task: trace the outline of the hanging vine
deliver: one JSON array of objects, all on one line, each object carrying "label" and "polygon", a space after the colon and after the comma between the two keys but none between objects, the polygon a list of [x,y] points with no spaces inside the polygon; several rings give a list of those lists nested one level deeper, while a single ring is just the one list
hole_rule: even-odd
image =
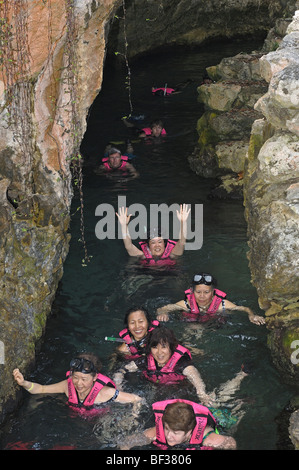
[{"label": "hanging vine", "polygon": [[78,189],[80,201],[80,223],[81,241],[83,245],[84,257],[81,264],[86,267],[86,263],[90,261],[90,256],[88,255],[85,237],[84,216],[83,174],[82,167],[83,161],[80,152],[80,148],[82,133],[82,128],[81,123],[77,118],[79,115],[77,102],[78,90],[78,59],[77,55],[78,29],[75,12],[74,0],[65,0],[66,12],[66,31],[65,54],[67,63],[66,66],[66,81],[68,88],[69,97],[70,123],[70,134],[72,142],[72,150],[73,154],[70,166],[72,171],[74,184]]},{"label": "hanging vine", "polygon": [[30,54],[28,42],[28,4],[27,0],[12,0],[8,2],[3,0],[0,2],[1,24],[0,46],[1,48],[1,63],[3,71],[3,77],[5,88],[5,104],[7,111],[8,125],[12,127],[14,136],[14,140],[18,143],[22,157],[22,166],[25,170],[25,177],[23,180],[23,190],[26,195],[32,192],[32,186],[33,182],[32,173],[32,156],[34,151],[33,142],[33,128],[32,115],[33,109],[31,95],[31,91],[32,84],[30,78]]},{"label": "hanging vine", "polygon": [[[31,60],[28,39],[28,0],[0,0],[0,62],[5,89],[5,102],[2,110],[6,109],[7,124],[12,129],[15,142],[17,142],[22,156],[21,165],[26,177],[22,180],[24,195],[32,195],[34,191],[33,172],[34,162],[33,158],[35,150],[34,144],[33,107],[32,93],[33,83],[30,71]],[[64,70],[64,78],[69,96],[69,101],[65,107],[70,112],[70,127],[68,135],[71,139],[70,146],[73,155],[70,159],[70,167],[72,172],[74,185],[78,188],[80,199],[80,221],[81,241],[83,245],[84,254],[83,265],[89,260],[84,233],[84,214],[82,160],[79,149],[82,135],[81,123],[78,119],[77,93],[78,87],[78,62],[76,53],[78,40],[78,28],[76,23],[75,6],[75,0],[65,0],[66,22],[66,37],[65,50],[66,66]],[[49,75],[53,76],[53,57],[52,11],[51,0],[43,0],[43,3],[48,5],[48,65],[51,69]],[[51,80],[51,90],[52,116],[57,108],[57,85]]]},{"label": "hanging vine", "polygon": [[126,7],[125,0],[122,0],[123,17],[119,17],[115,14],[115,18],[123,20],[123,24],[124,46],[124,53],[119,52],[115,52],[115,55],[122,55],[124,58],[126,66],[127,73],[126,80],[125,84],[128,91],[128,98],[130,111],[129,116],[124,116],[123,119],[130,117],[133,113],[132,95],[131,90],[131,71],[128,58],[128,44],[126,28]]}]

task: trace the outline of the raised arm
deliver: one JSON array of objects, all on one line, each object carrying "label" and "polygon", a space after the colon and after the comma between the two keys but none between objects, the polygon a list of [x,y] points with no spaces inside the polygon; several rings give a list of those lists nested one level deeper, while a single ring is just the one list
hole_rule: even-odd
[{"label": "raised arm", "polygon": [[57,383],[49,385],[43,385],[25,380],[23,375],[18,369],[14,369],[13,374],[15,381],[27,391],[32,394],[48,394],[63,393],[68,396],[67,380]]},{"label": "raised arm", "polygon": [[172,251],[171,255],[178,256],[182,255],[183,254],[186,241],[187,233],[187,220],[189,216],[191,209],[190,207],[188,210],[188,205],[186,204],[182,204],[184,205],[180,205],[180,209],[177,213],[178,220],[180,221],[180,238],[176,245]]},{"label": "raised arm", "polygon": [[255,315],[253,311],[249,308],[244,306],[239,306],[225,299],[225,309],[232,311],[243,311],[247,313],[248,315],[249,321],[255,324],[260,325],[264,325],[265,323],[265,319],[261,316]]},{"label": "raised arm", "polygon": [[124,240],[124,245],[127,251],[130,256],[142,256],[143,254],[142,250],[140,250],[134,245],[133,244],[129,233],[128,226],[130,220],[131,214],[127,215],[127,208],[121,207],[123,208],[119,208],[119,212],[117,213],[116,211],[116,214],[120,223],[122,232],[123,242]]}]

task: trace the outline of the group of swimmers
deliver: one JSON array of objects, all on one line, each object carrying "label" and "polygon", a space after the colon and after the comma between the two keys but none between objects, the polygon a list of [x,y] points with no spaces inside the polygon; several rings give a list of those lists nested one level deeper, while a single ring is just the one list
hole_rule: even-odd
[{"label": "group of swimmers", "polygon": [[[244,311],[251,322],[257,325],[263,325],[266,321],[247,307],[236,305],[228,300],[225,293],[217,288],[216,280],[211,274],[201,272],[193,275],[190,286],[186,286],[184,299],[157,309],[154,320],[143,306],[132,307],[128,310],[124,320],[125,326],[119,333],[120,344],[117,348],[117,354],[122,360],[122,367],[110,378],[102,374],[102,363],[95,353],[82,353],[71,359],[65,380],[49,385],[44,385],[26,380],[18,368],[13,371],[14,380],[31,394],[64,394],[68,399],[68,405],[81,413],[95,412],[105,404],[115,402],[133,404],[132,416],[138,414],[145,400],[138,395],[122,391],[123,379],[127,371],[133,372],[139,370],[143,378],[149,382],[165,386],[188,380],[195,389],[198,398],[197,402],[179,398],[172,398],[153,403],[152,408],[155,425],[141,433],[123,437],[118,447],[124,450],[152,443],[161,449],[237,449],[237,444],[233,437],[219,433],[212,406],[220,407],[239,387],[249,372],[244,364],[233,378],[220,386],[217,391],[207,393],[205,384],[198,370],[192,363],[192,355],[189,349],[178,341],[173,331],[163,324],[168,321],[170,312],[182,312],[183,317],[189,321],[200,324],[223,315],[224,311]],[[187,225],[190,210],[186,204],[182,204],[177,212],[177,217],[180,223],[180,237],[178,241],[164,239],[160,233],[149,233],[147,240],[141,241],[138,247],[133,244],[129,232],[130,215],[125,207],[119,209],[116,215],[121,226],[123,242],[129,256],[136,257],[140,263],[150,268],[175,264],[177,258],[183,254],[186,241]],[[102,170],[107,172],[126,168],[134,177],[139,176],[134,167],[121,154],[119,150],[111,148],[102,163]],[[154,122],[150,128],[142,130],[141,136],[161,136],[164,130],[162,122]],[[167,87],[163,87],[166,94]]]},{"label": "group of swimmers", "polygon": [[[214,277],[208,273],[200,273],[193,276],[190,287],[186,289],[184,299],[157,309],[156,318],[152,319],[145,307],[134,307],[128,310],[125,317],[125,328],[118,333],[122,343],[117,349],[125,364],[115,373],[112,379],[101,373],[102,365],[98,357],[92,353],[83,353],[72,359],[64,381],[49,385],[43,385],[25,380],[18,368],[12,371],[16,382],[32,394],[41,394],[64,393],[68,398],[68,404],[74,409],[88,413],[107,403],[117,402],[133,404],[132,414],[138,413],[143,404],[143,397],[122,390],[124,374],[128,371],[133,372],[139,370],[146,381],[161,385],[176,384],[187,380],[194,386],[198,399],[198,403],[185,399],[168,399],[151,404],[156,425],[140,433],[125,437],[117,447],[124,450],[153,443],[161,449],[236,449],[236,442],[233,437],[221,434],[217,429],[217,422],[210,408],[214,406],[218,407],[239,388],[248,371],[245,366],[230,380],[220,386],[217,392],[207,393],[205,385],[198,370],[193,364],[190,350],[177,340],[173,331],[160,323],[168,321],[170,312],[181,311],[187,320],[201,323],[223,314],[223,310],[247,312],[250,321],[258,325],[265,324],[264,318],[256,315],[247,307],[238,306],[226,299],[226,294],[218,289]],[[129,255],[137,258],[150,267],[176,262],[176,258],[184,253],[186,222],[190,211],[184,203],[177,214],[181,224],[181,235],[179,241],[165,240],[157,234],[149,235],[149,239],[141,244],[141,249],[133,245],[128,228],[130,217],[126,208],[121,208],[117,214],[122,228],[124,245]]]}]

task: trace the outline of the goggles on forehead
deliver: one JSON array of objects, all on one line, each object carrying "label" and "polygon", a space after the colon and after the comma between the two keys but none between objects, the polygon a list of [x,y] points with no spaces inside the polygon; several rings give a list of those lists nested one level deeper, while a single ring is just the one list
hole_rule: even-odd
[{"label": "goggles on forehead", "polygon": [[70,370],[80,372],[86,374],[96,372],[96,368],[92,362],[84,358],[75,358],[71,360],[70,365]]},{"label": "goggles on forehead", "polygon": [[198,283],[202,283],[207,285],[211,285],[213,280],[213,277],[211,275],[202,273],[204,274],[200,274],[194,275],[193,282]]}]

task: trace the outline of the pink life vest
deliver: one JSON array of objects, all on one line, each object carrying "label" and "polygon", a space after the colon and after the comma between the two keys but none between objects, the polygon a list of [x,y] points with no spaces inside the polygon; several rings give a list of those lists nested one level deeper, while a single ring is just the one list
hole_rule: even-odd
[{"label": "pink life vest", "polygon": [[[126,328],[119,332],[119,336],[123,339],[129,348],[131,355],[126,355],[125,358],[131,360],[137,359],[138,358],[142,356],[141,351],[140,351],[142,346],[145,345],[145,341],[147,337],[147,336],[141,340],[137,342],[133,341],[131,337],[128,328]],[[149,329],[148,328],[148,333],[150,332],[160,325],[159,321],[157,320],[153,320]]]},{"label": "pink life vest", "polygon": [[85,398],[83,403],[79,403],[78,395],[72,380],[70,370],[66,374],[67,378],[68,392],[68,404],[73,407],[79,408],[83,408],[86,410],[92,409],[94,405],[95,400],[98,394],[103,387],[107,385],[111,386],[116,389],[116,386],[112,380],[105,376],[99,373],[90,392],[86,398]]},{"label": "pink life vest", "polygon": [[[152,129],[150,128],[143,128],[142,130],[146,135],[147,136],[151,136],[152,134]],[[163,127],[161,134],[162,135],[166,135],[166,131]]]},{"label": "pink life vest", "polygon": [[115,169],[110,167],[109,162],[108,164],[109,157],[106,157],[102,159],[103,164],[107,170],[111,171],[118,170],[125,170],[128,162],[128,157],[122,155],[121,158],[121,163],[120,167],[116,168]]},{"label": "pink life vest", "polygon": [[[188,400],[180,399],[172,399],[153,403],[152,407],[155,415],[156,434],[156,438],[153,443],[164,451],[172,447],[167,444],[162,420],[163,414],[167,405],[178,402],[185,403],[191,405],[195,414],[196,424],[192,432],[188,446],[185,450],[197,450],[198,448],[201,450],[213,450],[214,448],[210,446],[201,446],[204,438],[204,431],[207,425],[211,425],[215,429],[217,423],[214,417],[207,407]],[[196,446],[198,447],[191,447]]]},{"label": "pink life vest", "polygon": [[214,295],[211,303],[207,311],[203,314],[201,313],[199,308],[196,302],[194,293],[189,289],[185,291],[185,299],[187,299],[190,308],[190,312],[184,312],[183,314],[185,317],[200,320],[202,323],[214,317],[217,312],[220,305],[224,300],[227,294],[217,289],[214,290]]},{"label": "pink life vest", "polygon": [[145,260],[141,260],[143,264],[150,265],[172,265],[177,264],[175,260],[170,259],[170,255],[175,246],[177,242],[176,242],[172,240],[167,240],[167,243],[165,249],[163,253],[159,259],[154,259],[149,247],[148,243],[146,241],[140,242],[139,243],[140,246],[144,254],[146,259]]},{"label": "pink life vest", "polygon": [[[167,95],[173,94],[172,93],[176,90],[171,88],[165,87],[160,87],[158,88],[153,88],[152,91],[153,94],[157,94],[162,95],[162,94]],[[161,93],[160,93],[156,93],[158,92],[161,91]]]},{"label": "pink life vest", "polygon": [[180,358],[186,353],[191,360],[191,355],[190,351],[186,348],[180,345],[178,345],[176,349],[166,364],[158,371],[156,365],[153,355],[150,353],[147,357],[147,370],[143,371],[143,375],[150,381],[155,383],[168,384],[174,384],[178,382],[186,379],[186,377],[182,374],[175,372],[175,367]]}]

